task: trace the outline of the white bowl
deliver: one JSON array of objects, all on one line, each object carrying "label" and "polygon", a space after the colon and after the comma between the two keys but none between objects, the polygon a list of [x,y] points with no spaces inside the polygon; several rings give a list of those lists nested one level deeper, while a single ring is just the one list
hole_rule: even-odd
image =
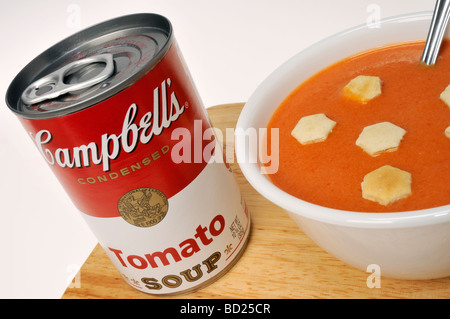
[{"label": "white bowl", "polygon": [[425,40],[427,35],[432,13],[428,12],[396,17],[381,21],[379,29],[364,25],[347,30],[325,39],[299,53],[278,68],[258,87],[244,107],[237,124],[235,145],[237,160],[244,175],[251,185],[261,194],[275,204],[286,210],[302,231],[326,251],[352,266],[368,272],[368,265],[378,265],[382,276],[406,279],[430,279],[450,276],[450,205],[431,209],[392,213],[378,213],[354,212],[332,209],[309,203],[292,196],[273,185],[266,175],[262,174],[255,152],[251,153],[245,141],[245,132],[250,128],[265,128],[272,114],[289,93],[305,80],[319,71],[332,64],[356,53],[387,44],[415,40]]}]

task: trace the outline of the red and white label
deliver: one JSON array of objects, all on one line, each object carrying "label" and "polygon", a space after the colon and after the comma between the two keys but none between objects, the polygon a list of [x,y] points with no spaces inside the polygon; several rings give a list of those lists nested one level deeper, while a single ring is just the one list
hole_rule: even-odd
[{"label": "red and white label", "polygon": [[[78,112],[61,117],[41,120],[20,119],[44,158],[49,164],[76,206],[80,210],[102,246],[128,283],[140,290],[152,293],[172,293],[192,288],[212,278],[227,266],[243,247],[249,232],[250,220],[233,175],[223,163],[209,163],[209,158],[216,152],[221,152],[220,147],[210,148],[211,140],[182,141],[172,138],[176,129],[187,130],[192,138],[200,136],[211,126],[175,44],[163,59],[146,75],[124,90],[102,102]],[[174,161],[173,152],[180,152],[179,142],[189,146],[182,151],[192,154],[193,161]]]},{"label": "red and white label", "polygon": [[166,56],[151,72],[123,91],[96,105],[66,116],[51,119],[37,120],[21,119],[44,158],[52,167],[54,172],[79,210],[86,214],[99,217],[111,217],[118,216],[116,198],[121,197],[126,188],[133,189],[144,183],[146,187],[154,187],[160,190],[169,198],[184,188],[203,170],[207,161],[187,163],[175,163],[171,158],[171,149],[178,141],[170,139],[173,130],[181,127],[190,130],[194,135],[194,120],[201,120],[203,124],[202,130],[206,130],[209,126],[204,110],[190,81],[189,77],[178,58],[176,47],[172,47]]}]

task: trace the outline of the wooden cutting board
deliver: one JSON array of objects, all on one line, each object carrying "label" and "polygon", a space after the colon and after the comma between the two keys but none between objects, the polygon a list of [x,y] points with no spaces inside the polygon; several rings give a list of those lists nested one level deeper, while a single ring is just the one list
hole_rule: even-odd
[{"label": "wooden cutting board", "polygon": [[[442,279],[419,281],[408,281],[381,277],[380,288],[368,288],[367,281],[371,273],[352,268],[321,249],[301,231],[284,211],[271,203],[256,192],[243,176],[235,160],[231,166],[249,208],[252,220],[252,227],[249,243],[242,257],[228,273],[210,285],[196,292],[175,296],[170,298],[270,298],[274,299],[287,298],[450,298],[450,277]],[[62,298],[160,298],[138,291],[127,284],[121,277],[101,247],[97,245],[70,286],[66,290]],[[225,137],[225,128],[234,128],[244,103],[217,106],[207,109],[214,127],[221,129]],[[224,147],[234,148],[232,144]]]}]

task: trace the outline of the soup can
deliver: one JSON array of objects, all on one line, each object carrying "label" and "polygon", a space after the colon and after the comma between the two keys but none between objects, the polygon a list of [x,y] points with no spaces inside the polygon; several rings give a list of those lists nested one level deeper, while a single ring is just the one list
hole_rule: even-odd
[{"label": "soup can", "polygon": [[10,84],[6,94],[7,105],[15,113],[42,155],[95,235],[101,245],[126,282],[138,290],[153,294],[176,294],[196,290],[212,282],[229,270],[242,254],[249,238],[250,218],[245,203],[218,141],[174,37],[171,23],[164,17],[156,14],[145,13],[124,16],[100,23],[70,36],[43,52],[22,69]]}]

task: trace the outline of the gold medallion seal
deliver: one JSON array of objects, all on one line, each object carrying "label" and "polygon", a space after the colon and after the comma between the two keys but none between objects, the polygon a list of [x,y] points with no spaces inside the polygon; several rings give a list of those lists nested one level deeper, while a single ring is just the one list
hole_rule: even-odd
[{"label": "gold medallion seal", "polygon": [[164,193],[157,189],[153,188],[138,188],[128,192],[121,197],[118,203],[118,209],[120,214],[124,220],[133,225],[139,227],[150,227],[159,223],[166,215],[168,211],[168,201]]}]

